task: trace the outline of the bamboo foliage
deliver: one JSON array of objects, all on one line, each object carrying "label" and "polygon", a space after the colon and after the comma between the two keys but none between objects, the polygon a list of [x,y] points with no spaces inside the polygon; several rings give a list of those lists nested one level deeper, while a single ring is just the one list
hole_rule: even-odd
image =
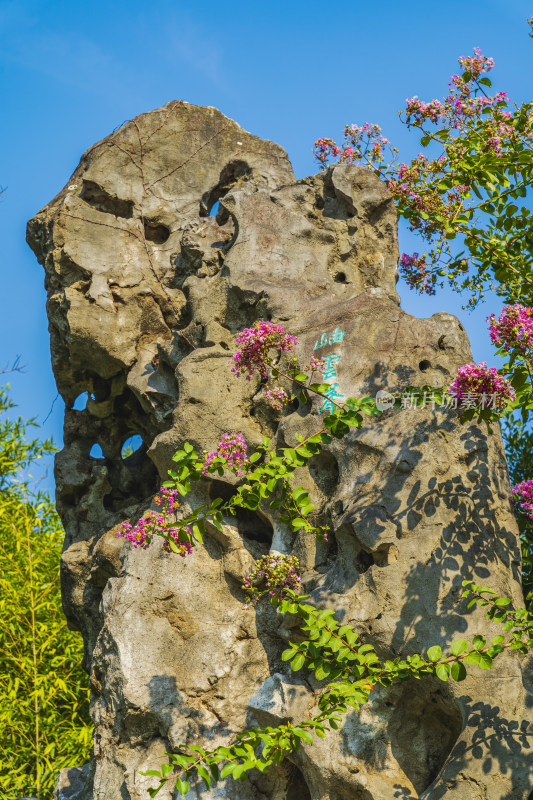
[{"label": "bamboo foliage", "polygon": [[88,714],[88,679],[81,669],[82,645],[79,635],[68,630],[62,610],[59,586],[59,564],[63,535],[61,524],[53,504],[45,493],[35,491],[31,478],[22,479],[22,473],[42,456],[53,451],[52,443],[26,439],[27,429],[35,423],[8,419],[6,413],[12,406],[7,391],[0,388],[0,690],[3,702],[0,706],[0,797],[36,796],[41,800],[51,800],[54,783],[60,768],[82,764],[88,760],[92,735]]}]

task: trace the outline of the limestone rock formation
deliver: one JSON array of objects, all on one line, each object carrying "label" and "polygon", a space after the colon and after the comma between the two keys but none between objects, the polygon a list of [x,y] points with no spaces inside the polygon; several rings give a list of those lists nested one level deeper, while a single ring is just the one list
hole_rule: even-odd
[{"label": "limestone rock formation", "polygon": [[[117,525],[144,512],[171,465],[171,455],[186,441],[211,451],[225,430],[242,432],[251,448],[269,434],[282,446],[294,443],[294,432],[312,433],[321,415],[319,402],[272,412],[259,385],[234,377],[228,367],[235,332],[259,319],[282,321],[300,339],[299,356],[329,355],[339,396],[350,396],[419,384],[445,385],[471,356],[465,330],[449,313],[418,320],[401,311],[395,288],[397,257],[395,205],[384,186],[364,169],[346,165],[297,181],[283,149],[249,134],[217,110],[176,102],[134,119],[89,150],[61,193],[28,224],[28,241],[45,268],[53,368],[66,406],[64,448],[56,460],[57,504],[67,532],[61,566],[64,607],[70,626],[83,632],[96,742],[90,766],[62,773],[56,795],[77,800],[145,800],[153,780],[138,773],[164,761],[164,752],[184,742],[224,743],[249,724],[273,724],[310,713],[316,702],[316,686],[305,673],[291,674],[280,655],[291,635],[290,624],[267,604],[246,610],[240,585],[257,557],[271,550],[297,555],[303,565],[305,585],[317,603],[334,608],[386,657],[412,653],[457,637],[496,633],[480,611],[468,612],[458,602],[463,577],[483,580],[521,605],[520,552],[501,438],[475,425],[460,426],[454,411],[437,408],[390,410],[316,457],[298,480],[309,488],[320,515],[335,531],[326,545],[290,533],[268,511],[231,518],[186,560],[164,553],[158,543],[148,551],[136,550],[117,537]],[[372,701],[359,714],[349,713],[341,730],[304,748],[284,765],[242,783],[231,780],[203,796],[238,800],[389,800],[393,798],[526,800],[533,785],[533,698],[527,657],[507,654],[487,673],[472,669],[464,683],[412,682],[374,691]],[[206,480],[186,502],[228,494],[230,479]],[[143,446],[123,459],[124,442],[138,434]],[[86,391],[86,409],[73,410],[74,400]],[[90,457],[97,442],[104,457]]]}]

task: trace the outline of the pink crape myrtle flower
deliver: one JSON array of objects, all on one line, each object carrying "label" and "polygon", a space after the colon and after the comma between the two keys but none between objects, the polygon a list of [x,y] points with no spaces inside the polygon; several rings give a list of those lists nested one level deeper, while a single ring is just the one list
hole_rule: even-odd
[{"label": "pink crape myrtle flower", "polygon": [[265,396],[270,402],[273,408],[277,410],[281,410],[289,401],[290,399],[289,395],[285,391],[285,390],[279,387],[274,387],[265,391]]},{"label": "pink crape myrtle flower", "polygon": [[420,294],[435,295],[434,283],[430,279],[430,273],[427,272],[426,263],[426,255],[419,256],[419,253],[416,252],[411,255],[403,253],[399,262],[400,271],[410,288],[417,289]]},{"label": "pink crape myrtle flower", "polygon": [[487,319],[492,343],[504,348],[506,352],[517,350],[521,353],[533,353],[533,308],[520,305],[504,306],[498,318],[492,313]]},{"label": "pink crape myrtle flower", "polygon": [[448,387],[448,393],[458,401],[458,410],[464,410],[468,408],[491,407],[497,411],[501,411],[516,398],[509,381],[498,374],[498,370],[494,367],[487,367],[486,361],[478,364],[472,363],[459,367],[457,376]]},{"label": "pink crape myrtle flower", "polygon": [[[182,558],[193,553],[193,545],[188,541],[183,541],[180,539],[181,529],[173,527],[166,530],[166,533],[170,538],[178,549],[178,553]],[[166,539],[162,548],[169,553],[173,552],[172,548]],[[191,529],[187,526],[185,530],[188,535],[191,536]]]},{"label": "pink crape myrtle flower", "polygon": [[[117,535],[127,540],[136,548],[147,549],[152,543],[155,536],[170,537],[178,549],[179,555],[184,556],[192,553],[192,545],[187,541],[180,541],[181,529],[169,520],[170,516],[174,514],[178,504],[176,490],[161,487],[154,500],[155,504],[160,507],[159,511],[148,510],[137,522],[134,526],[128,521],[121,524]],[[173,552],[166,537],[163,547],[166,552]],[[186,533],[190,535],[190,528],[185,528]]]},{"label": "pink crape myrtle flower", "polygon": [[235,340],[240,349],[235,354],[231,360],[233,364],[232,372],[237,375],[245,374],[249,381],[254,373],[258,372],[262,380],[267,380],[271,363],[270,351],[275,350],[282,352],[292,352],[298,343],[297,337],[284,333],[284,325],[266,321],[257,323],[251,328],[246,328],[235,336]]},{"label": "pink crape myrtle flower", "polygon": [[532,479],[515,484],[512,488],[512,492],[518,501],[519,509],[531,520],[533,520],[533,479]]},{"label": "pink crape myrtle flower", "polygon": [[216,450],[206,454],[202,474],[206,475],[213,462],[217,459],[221,459],[225,460],[226,466],[240,476],[243,471],[243,467],[249,463],[247,452],[247,446],[243,435],[235,432],[223,434],[221,439],[217,446]]},{"label": "pink crape myrtle flower", "polygon": [[491,71],[494,67],[495,63],[493,58],[484,56],[481,52],[480,48],[476,47],[474,50],[474,56],[464,57],[460,57],[458,61],[461,67],[465,70],[469,70],[474,78],[478,78],[483,73]]},{"label": "pink crape myrtle flower", "polygon": [[323,358],[319,359],[313,356],[310,360],[309,368],[313,371],[318,371],[322,372],[325,368],[326,361]]},{"label": "pink crape myrtle flower", "polygon": [[168,488],[163,486],[160,489],[158,493],[154,498],[154,503],[161,508],[161,510],[164,514],[171,515],[175,512],[175,508],[179,505],[178,500],[178,494],[177,490]]}]

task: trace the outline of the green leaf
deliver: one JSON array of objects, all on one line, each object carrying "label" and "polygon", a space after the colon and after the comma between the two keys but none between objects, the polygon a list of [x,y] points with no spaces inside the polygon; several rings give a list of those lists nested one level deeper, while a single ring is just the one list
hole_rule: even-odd
[{"label": "green leaf", "polygon": [[302,373],[298,373],[298,374],[294,376],[294,380],[301,382],[303,382],[307,381],[308,377],[307,375]]},{"label": "green leaf", "polygon": [[220,779],[222,780],[228,776],[228,775],[232,774],[236,766],[235,762],[231,762],[225,765],[220,773]]},{"label": "green leaf", "polygon": [[482,650],[486,645],[486,641],[483,636],[479,635],[478,635],[474,637],[472,644],[473,649],[477,651]]},{"label": "green leaf", "polygon": [[459,682],[465,679],[467,674],[465,666],[462,662],[456,661],[458,662],[453,663],[451,667],[451,676],[455,681]]},{"label": "green leaf", "polygon": [[196,523],[194,523],[192,527],[192,531],[195,539],[201,544],[203,544],[203,520]]},{"label": "green leaf", "polygon": [[207,789],[209,789],[211,785],[211,776],[206,767],[200,764],[196,768],[199,775],[203,780]]},{"label": "green leaf", "polygon": [[186,795],[189,790],[189,783],[179,778],[177,778],[176,783],[176,789],[180,795]]},{"label": "green leaf", "polygon": [[312,734],[308,731],[298,727],[292,729],[292,733],[301,739],[311,744],[313,743],[313,738]]},{"label": "green leaf", "polygon": [[478,665],[481,669],[486,670],[490,670],[493,664],[493,660],[491,656],[487,653],[481,653]]},{"label": "green leaf", "polygon": [[327,383],[312,383],[309,388],[312,390],[321,394],[323,394],[327,392],[331,389],[331,385]]},{"label": "green leaf", "polygon": [[173,763],[177,764],[183,768],[187,770],[189,763],[190,759],[183,755],[179,754],[173,754],[171,757]]},{"label": "green leaf", "polygon": [[[281,657],[283,661],[287,661],[293,658],[293,657],[297,651],[296,647],[291,647],[283,652]],[[284,612],[284,604],[283,601],[280,606],[280,610],[283,614]]]},{"label": "green leaf", "polygon": [[439,660],[442,656],[442,652],[441,647],[436,645],[430,648],[427,653],[427,657],[430,661],[435,662]]},{"label": "green leaf", "polygon": [[451,653],[456,656],[468,650],[469,646],[467,641],[463,639],[453,641],[451,648]]},{"label": "green leaf", "polygon": [[511,603],[511,602],[510,598],[504,597],[498,597],[493,601],[496,606],[501,607],[505,607]]},{"label": "green leaf", "polygon": [[330,676],[330,669],[325,664],[321,664],[315,671],[315,675],[317,680],[321,681]]},{"label": "green leaf", "polygon": [[448,681],[451,669],[450,664],[446,663],[438,663],[435,671],[438,678],[443,681]]},{"label": "green leaf", "polygon": [[290,663],[291,671],[297,671],[302,668],[305,662],[305,657],[302,653],[298,653],[292,660]]},{"label": "green leaf", "polygon": [[305,458],[309,458],[314,455],[314,451],[310,449],[307,445],[301,445],[296,448],[296,453],[299,455],[307,457]]},{"label": "green leaf", "polygon": [[305,520],[300,517],[298,517],[292,520],[291,520],[290,524],[293,531],[297,531],[301,529],[302,527],[306,527],[307,524]]}]

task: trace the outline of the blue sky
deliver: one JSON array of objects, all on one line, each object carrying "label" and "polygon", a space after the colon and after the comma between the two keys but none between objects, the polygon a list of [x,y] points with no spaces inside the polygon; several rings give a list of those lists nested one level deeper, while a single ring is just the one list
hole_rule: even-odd
[{"label": "blue sky", "polygon": [[[398,121],[397,111],[413,93],[424,99],[442,95],[459,56],[470,54],[475,45],[496,59],[493,82],[517,101],[530,100],[533,48],[525,21],[533,12],[527,0],[449,0],[445,3],[385,0],[378,4],[354,0],[332,4],[307,0],[232,3],[122,0],[82,2],[3,0],[0,4],[0,82],[4,115],[0,131],[0,185],[7,188],[0,202],[2,289],[0,296],[0,368],[20,355],[27,372],[9,377],[21,415],[44,421],[43,432],[61,443],[63,408],[56,391],[50,365],[42,270],[25,242],[25,223],[64,186],[84,150],[128,119],[175,99],[215,106],[256,135],[276,141],[287,150],[298,178],[318,171],[312,156],[312,143],[318,136],[340,137],[345,123],[377,122],[407,158],[420,149]],[[463,312],[461,298],[446,290],[433,298],[420,298],[400,284],[403,308],[419,317],[444,310],[459,315],[470,335],[475,359],[493,361],[484,318],[501,307],[496,297],[474,314]],[[400,244],[409,252],[420,246],[404,233]]]}]

